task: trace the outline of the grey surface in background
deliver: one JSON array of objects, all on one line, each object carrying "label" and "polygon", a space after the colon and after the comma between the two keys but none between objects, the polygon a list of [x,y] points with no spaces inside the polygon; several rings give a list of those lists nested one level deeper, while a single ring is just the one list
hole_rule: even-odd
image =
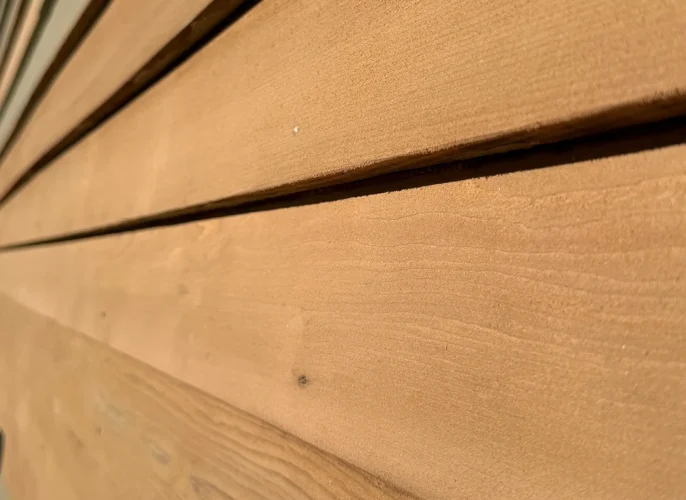
[{"label": "grey surface in background", "polygon": [[89,4],[89,0],[71,0],[54,3],[47,19],[42,22],[36,43],[25,56],[26,65],[23,64],[7,98],[7,103],[0,116],[0,150],[5,145],[34,91],[40,82],[43,75],[73,28]]}]

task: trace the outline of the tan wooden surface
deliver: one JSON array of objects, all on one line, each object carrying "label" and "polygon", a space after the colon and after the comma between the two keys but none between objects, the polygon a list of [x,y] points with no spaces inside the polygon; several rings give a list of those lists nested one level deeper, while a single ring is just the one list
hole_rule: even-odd
[{"label": "tan wooden surface", "polygon": [[46,0],[25,0],[25,10],[18,22],[20,23],[9,48],[7,60],[3,67],[0,76],[0,106],[4,103],[6,98],[15,79],[21,63],[26,54],[27,49],[40,20],[41,10]]},{"label": "tan wooden surface", "polygon": [[[46,152],[126,84],[171,40],[211,4],[212,0],[147,0],[143,2],[132,0],[116,0],[111,3],[55,81],[48,94],[37,108],[28,125],[22,132],[0,165],[0,194],[5,193],[10,183]],[[241,2],[237,0],[217,0],[217,11],[227,15]],[[207,26],[194,25],[192,30],[203,31]],[[140,79],[148,78],[149,74],[137,74]]]},{"label": "tan wooden surface", "polygon": [[676,145],[651,151],[497,175],[498,168],[531,168],[532,157],[520,156],[521,165],[485,164],[477,178],[305,206],[267,211],[0,254],[0,287],[9,296],[28,307],[213,394],[419,496],[429,498],[679,498],[685,496],[686,407],[686,146]]},{"label": "tan wooden surface", "polygon": [[112,350],[52,320],[23,307],[3,296],[0,300],[0,345],[0,425],[6,429],[7,446],[3,476],[13,499],[52,500],[103,499],[219,499],[232,498],[373,499],[410,498],[409,496],[253,417]]},{"label": "tan wooden surface", "polygon": [[[230,197],[238,201],[435,161],[449,157],[464,157],[554,140],[600,128],[612,128],[685,110],[686,72],[683,62],[686,39],[686,11],[680,2],[633,0],[597,0],[507,2],[484,0],[473,2],[384,2],[316,0],[265,0],[173,72],[38,175],[0,211],[0,240],[2,244],[66,233]],[[0,192],[4,191],[30,163],[11,155],[0,168]]]}]

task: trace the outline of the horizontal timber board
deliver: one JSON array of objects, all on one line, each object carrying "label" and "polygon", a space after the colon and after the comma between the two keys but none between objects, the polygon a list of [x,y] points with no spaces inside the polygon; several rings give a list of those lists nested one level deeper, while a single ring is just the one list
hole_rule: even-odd
[{"label": "horizontal timber board", "polygon": [[15,251],[0,254],[0,289],[18,302],[204,390],[417,495],[428,498],[678,498],[686,494],[683,472],[686,438],[686,145],[676,145],[639,153],[452,182],[313,205],[280,209]]},{"label": "horizontal timber board", "polygon": [[0,295],[0,425],[5,429],[6,445],[3,478],[14,498],[47,499],[206,499],[210,498],[275,499],[407,499],[412,498],[363,472],[255,418],[86,337]]},{"label": "horizontal timber board", "polygon": [[[2,245],[66,234],[222,200],[233,203],[450,159],[486,154],[686,112],[686,69],[682,63],[686,34],[686,9],[678,2],[636,0],[499,2],[488,0],[472,2],[377,2],[318,0],[264,0],[173,72],[44,169],[6,201],[0,212],[0,241]],[[9,187],[28,164],[8,157],[0,171],[0,192]]]},{"label": "horizontal timber board", "polygon": [[241,4],[241,0],[189,0],[185,1],[147,0],[143,2],[132,0],[117,0],[112,2],[68,62],[13,143],[0,164],[0,195],[4,194],[17,179],[45,154],[75,131],[84,132],[96,125],[98,121],[114,111],[171,64],[188,48],[226,19]]}]

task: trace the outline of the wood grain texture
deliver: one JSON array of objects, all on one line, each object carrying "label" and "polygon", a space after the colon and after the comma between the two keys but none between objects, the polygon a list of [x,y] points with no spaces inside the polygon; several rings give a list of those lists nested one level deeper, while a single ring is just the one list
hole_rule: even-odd
[{"label": "wood grain texture", "polygon": [[[8,186],[52,147],[85,121],[91,126],[100,119],[99,108],[105,106],[105,114],[114,112],[177,57],[185,47],[183,43],[193,44],[240,5],[240,0],[193,0],[181,1],[153,0],[142,2],[131,0],[118,0],[110,5],[60,74],[26,126],[17,137],[0,166],[0,193],[5,193]],[[179,42],[168,51],[164,51],[167,44],[180,35]],[[108,107],[109,100],[114,98],[115,102]]]},{"label": "wood grain texture", "polygon": [[3,66],[0,75],[0,102],[3,106],[17,75],[28,48],[39,24],[42,9],[46,0],[25,0],[25,11],[19,20],[18,28],[10,46],[6,62]]},{"label": "wood grain texture", "polygon": [[[0,289],[18,302],[215,395],[402,488],[425,498],[679,498],[686,495],[686,270],[686,146],[678,145],[634,154],[452,182],[313,205],[274,210],[0,254]],[[498,165],[488,164],[470,175],[498,171]]]},{"label": "wood grain texture", "polygon": [[[680,2],[635,0],[499,2],[487,0],[472,2],[400,2],[265,0],[158,84],[41,172],[0,211],[3,244],[76,231],[228,198],[235,202],[452,158],[473,156],[555,140],[599,128],[610,128],[685,111],[686,71],[683,64],[683,48],[686,44],[686,11]],[[8,157],[0,170],[0,192],[8,188],[29,163]],[[17,228],[11,219],[21,212],[23,223]]]},{"label": "wood grain texture", "polygon": [[14,498],[40,499],[226,499],[230,498],[269,499],[408,499],[413,498],[249,415],[120,354],[2,296],[0,300],[0,422],[7,434],[6,466],[2,476]]}]

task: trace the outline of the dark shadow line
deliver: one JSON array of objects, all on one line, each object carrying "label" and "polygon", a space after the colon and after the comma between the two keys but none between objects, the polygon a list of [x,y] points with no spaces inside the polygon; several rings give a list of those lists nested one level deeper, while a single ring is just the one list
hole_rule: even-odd
[{"label": "dark shadow line", "polygon": [[[657,122],[686,114],[686,94],[675,92],[668,95],[661,95],[652,100],[628,103],[558,122],[528,127],[436,150],[389,158],[367,166],[326,176],[320,176],[293,183],[203,204],[198,207],[189,207],[138,218],[138,222],[170,217],[180,210],[184,212],[197,209],[204,210],[207,205],[242,205],[248,202],[309,190],[334,184],[339,184],[386,174],[395,171],[421,168],[433,165],[481,157],[584,137],[602,134],[609,130],[619,130],[632,126]],[[43,159],[22,175],[0,200],[0,209],[55,157]],[[231,17],[243,15],[244,10]],[[131,223],[126,221],[114,226]],[[248,4],[244,4],[244,9],[248,9]]]},{"label": "dark shadow line", "polygon": [[5,436],[4,432],[1,427],[0,430],[0,475],[2,472],[2,468],[4,459],[5,445]]},{"label": "dark shadow line", "polygon": [[[215,0],[199,14],[110,97],[42,156],[16,180],[0,199],[0,205],[16,192],[37,173],[71,147],[78,143],[101,124],[122,110],[132,101],[140,96],[186,61],[190,56],[212,40],[224,30],[239,19],[261,0]],[[0,169],[11,145],[9,141],[0,154]]]},{"label": "dark shadow line", "polygon": [[332,202],[350,198],[368,196],[492,176],[559,166],[648,151],[686,143],[686,116],[655,123],[616,130],[591,137],[568,140],[556,143],[457,162],[445,163],[419,169],[402,171],[311,190],[266,198],[264,193],[260,193],[261,199],[237,203],[235,197],[199,206],[166,212],[143,218],[60,236],[2,246],[0,251],[10,251],[45,245],[69,242],[91,238],[171,226],[215,218]]}]

